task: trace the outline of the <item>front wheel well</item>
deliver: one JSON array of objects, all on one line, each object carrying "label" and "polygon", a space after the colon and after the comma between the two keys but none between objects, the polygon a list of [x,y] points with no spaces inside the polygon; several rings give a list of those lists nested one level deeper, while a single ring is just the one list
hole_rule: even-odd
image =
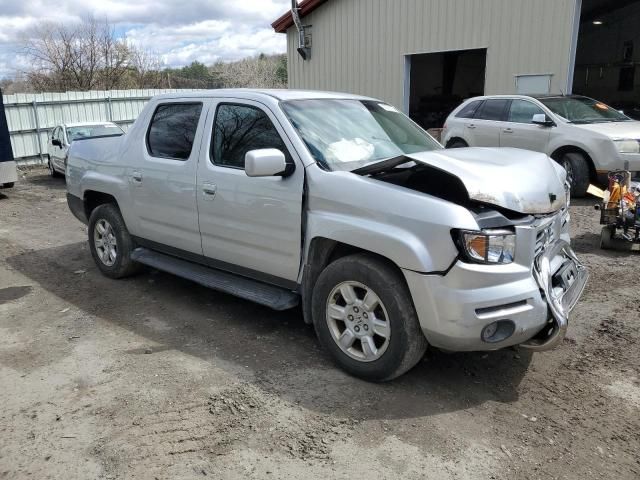
[{"label": "front wheel well", "polygon": [[463,143],[468,146],[469,145],[467,141],[460,137],[451,137],[447,142],[445,146],[445,148],[450,148],[451,146],[452,145],[457,142],[459,143]]},{"label": "front wheel well", "polygon": [[550,157],[557,162],[559,162],[565,154],[572,153],[577,153],[581,155],[586,159],[589,169],[589,175],[592,182],[597,182],[597,172],[593,160],[589,154],[584,150],[579,147],[569,145],[560,147],[553,152]]},{"label": "front wheel well", "polygon": [[112,195],[101,192],[88,190],[84,194],[84,205],[86,218],[89,219],[93,211],[96,208],[101,205],[110,203],[115,205],[118,209],[119,207],[117,201]]},{"label": "front wheel well", "polygon": [[341,258],[360,253],[366,254],[380,259],[399,271],[402,271],[393,261],[388,258],[370,251],[351,245],[334,240],[321,237],[317,237],[312,239],[304,268],[304,274],[301,288],[303,308],[303,316],[306,323],[312,324],[311,305],[311,298],[313,289],[320,274],[328,265]]}]

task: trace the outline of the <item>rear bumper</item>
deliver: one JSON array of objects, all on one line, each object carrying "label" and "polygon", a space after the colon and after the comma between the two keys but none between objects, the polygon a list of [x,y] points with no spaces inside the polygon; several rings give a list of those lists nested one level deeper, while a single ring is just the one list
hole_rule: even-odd
[{"label": "rear bumper", "polygon": [[83,199],[69,193],[67,193],[67,200],[68,206],[73,215],[79,220],[86,225],[88,225],[88,220],[86,216],[85,207]]},{"label": "rear bumper", "polygon": [[[487,351],[518,345],[537,351],[550,350],[561,343],[567,330],[569,314],[581,296],[588,278],[587,270],[578,260],[567,242],[560,238],[537,258],[532,269],[517,264],[498,266],[477,265],[457,262],[448,274],[444,276],[421,274],[409,271],[404,272],[424,334],[432,346],[451,351]],[[504,340],[492,343],[482,340],[482,331],[488,325],[500,321],[507,321],[513,325],[513,332]]]}]

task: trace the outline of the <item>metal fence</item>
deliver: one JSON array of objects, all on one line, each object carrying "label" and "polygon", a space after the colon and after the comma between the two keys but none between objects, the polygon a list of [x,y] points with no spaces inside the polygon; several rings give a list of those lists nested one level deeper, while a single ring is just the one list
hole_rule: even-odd
[{"label": "metal fence", "polygon": [[186,90],[166,89],[146,89],[144,90],[123,90],[30,94],[3,95],[3,99],[14,155],[18,163],[42,163],[46,160],[49,132],[59,124],[76,122],[111,121],[121,126],[125,131],[135,120],[148,100],[155,95]]}]

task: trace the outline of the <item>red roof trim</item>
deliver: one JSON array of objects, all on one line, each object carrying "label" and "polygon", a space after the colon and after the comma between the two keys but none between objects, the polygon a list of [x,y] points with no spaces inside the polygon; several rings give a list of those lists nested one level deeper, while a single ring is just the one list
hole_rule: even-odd
[{"label": "red roof trim", "polygon": [[[294,25],[292,16],[291,11],[289,11],[283,15],[273,22],[271,25],[277,33],[286,33],[288,28]],[[328,0],[304,0],[299,3],[300,14],[301,18],[310,13]]]}]

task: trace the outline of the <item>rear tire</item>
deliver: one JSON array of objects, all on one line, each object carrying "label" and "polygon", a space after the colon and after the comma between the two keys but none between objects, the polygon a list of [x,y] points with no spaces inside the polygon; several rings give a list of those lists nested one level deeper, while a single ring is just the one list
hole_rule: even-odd
[{"label": "rear tire", "polygon": [[457,139],[450,142],[449,143],[446,148],[450,149],[461,148],[466,148],[470,146],[465,142],[466,141],[459,139]]},{"label": "rear tire", "polygon": [[119,210],[114,204],[102,204],[93,210],[90,216],[88,230],[90,250],[96,264],[102,273],[109,278],[118,279],[133,275],[141,269],[141,265],[131,260],[131,254],[135,246]]},{"label": "rear tire", "polygon": [[342,258],[330,264],[320,275],[314,287],[312,302],[313,323],[320,342],[338,365],[352,375],[371,381],[388,381],[400,376],[416,365],[422,358],[427,348],[427,341],[420,327],[417,315],[406,284],[400,273],[385,261],[366,254],[358,254]]},{"label": "rear tire", "polygon": [[13,188],[15,184],[15,182],[10,182],[2,184],[2,187],[6,189],[11,188]]},{"label": "rear tire", "polygon": [[567,170],[567,180],[570,184],[572,197],[585,197],[590,183],[590,173],[588,161],[584,155],[580,153],[565,153],[558,162]]}]

